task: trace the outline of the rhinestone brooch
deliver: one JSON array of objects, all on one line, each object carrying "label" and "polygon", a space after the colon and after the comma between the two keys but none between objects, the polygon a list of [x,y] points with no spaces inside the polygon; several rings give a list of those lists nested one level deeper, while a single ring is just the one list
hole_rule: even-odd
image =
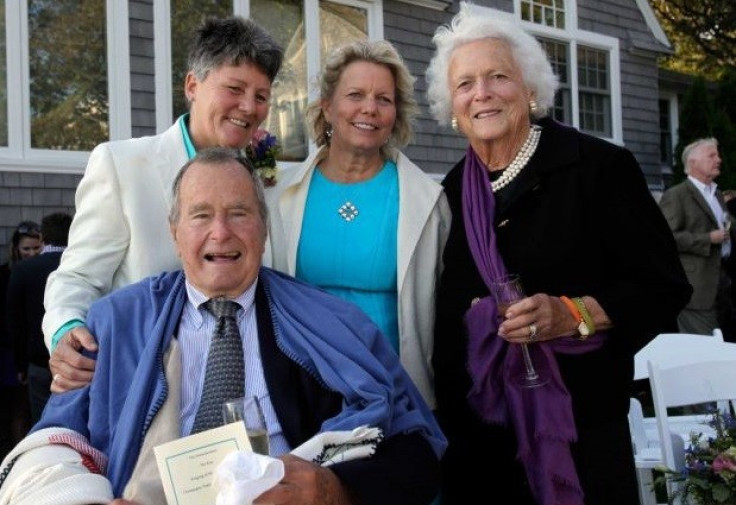
[{"label": "rhinestone brooch", "polygon": [[346,201],[343,205],[339,207],[337,211],[340,216],[347,222],[351,222],[358,216],[359,212],[357,208],[350,201]]}]

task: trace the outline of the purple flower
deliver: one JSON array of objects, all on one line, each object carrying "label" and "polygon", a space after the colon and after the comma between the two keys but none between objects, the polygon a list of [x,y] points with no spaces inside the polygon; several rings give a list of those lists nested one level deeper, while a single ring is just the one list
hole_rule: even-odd
[{"label": "purple flower", "polygon": [[262,180],[265,186],[275,186],[277,177],[277,168],[276,159],[281,150],[276,137],[272,135],[266,130],[258,129],[254,134],[250,144],[246,149],[246,153]]}]

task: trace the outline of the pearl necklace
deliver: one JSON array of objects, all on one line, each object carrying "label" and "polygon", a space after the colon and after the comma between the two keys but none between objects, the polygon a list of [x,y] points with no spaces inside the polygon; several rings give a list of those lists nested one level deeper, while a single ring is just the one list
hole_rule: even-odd
[{"label": "pearl necklace", "polygon": [[494,193],[506,186],[515,179],[528,162],[536,150],[541,134],[541,128],[537,125],[533,125],[527,138],[515,157],[508,166],[504,170],[502,175],[496,180],[491,182],[491,188]]}]

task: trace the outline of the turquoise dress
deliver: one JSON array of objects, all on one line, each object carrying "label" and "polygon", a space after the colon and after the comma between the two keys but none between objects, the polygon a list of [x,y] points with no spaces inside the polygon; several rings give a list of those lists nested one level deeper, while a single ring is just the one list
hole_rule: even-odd
[{"label": "turquoise dress", "polygon": [[306,202],[296,261],[296,277],[356,304],[378,325],[398,354],[399,348],[398,327],[397,272],[397,235],[399,205],[398,174],[396,164],[388,160],[372,179],[355,183],[339,183],[327,180],[318,169],[314,170]]}]

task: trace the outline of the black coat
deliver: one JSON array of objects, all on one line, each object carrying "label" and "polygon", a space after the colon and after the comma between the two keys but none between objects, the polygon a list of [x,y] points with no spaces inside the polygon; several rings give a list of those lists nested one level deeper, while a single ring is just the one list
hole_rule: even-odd
[{"label": "black coat", "polygon": [[11,339],[14,343],[16,368],[20,372],[25,372],[29,362],[42,367],[48,367],[49,353],[44,341],[41,324],[45,312],[43,302],[47,277],[58,267],[62,252],[47,252],[19,262],[15,264],[11,272],[7,290],[7,311],[6,315],[8,331]]},{"label": "black coat", "polygon": [[[517,178],[497,195],[495,226],[498,246],[508,271],[520,274],[527,295],[542,293],[557,296],[592,296],[599,302],[614,324],[606,344],[600,350],[577,356],[556,356],[564,381],[572,397],[578,440],[572,451],[586,496],[586,505],[635,503],[637,490],[626,415],[633,386],[633,354],[660,332],[677,331],[676,317],[692,294],[677,254],[673,237],[631,152],[548,119],[540,122],[544,129],[536,153]],[[443,467],[444,495],[453,504],[485,489],[506,488],[517,504],[534,503],[528,495],[524,473],[515,461],[516,446],[513,431],[481,422],[465,401],[471,383],[466,364],[467,335],[462,319],[473,298],[489,295],[468,249],[461,209],[463,159],[452,169],[443,182],[453,214],[451,230],[444,254],[444,268],[437,298],[437,320],[433,360],[440,423],[450,443]],[[459,462],[481,455],[491,461],[476,472]],[[487,485],[495,477],[499,483]]]}]

